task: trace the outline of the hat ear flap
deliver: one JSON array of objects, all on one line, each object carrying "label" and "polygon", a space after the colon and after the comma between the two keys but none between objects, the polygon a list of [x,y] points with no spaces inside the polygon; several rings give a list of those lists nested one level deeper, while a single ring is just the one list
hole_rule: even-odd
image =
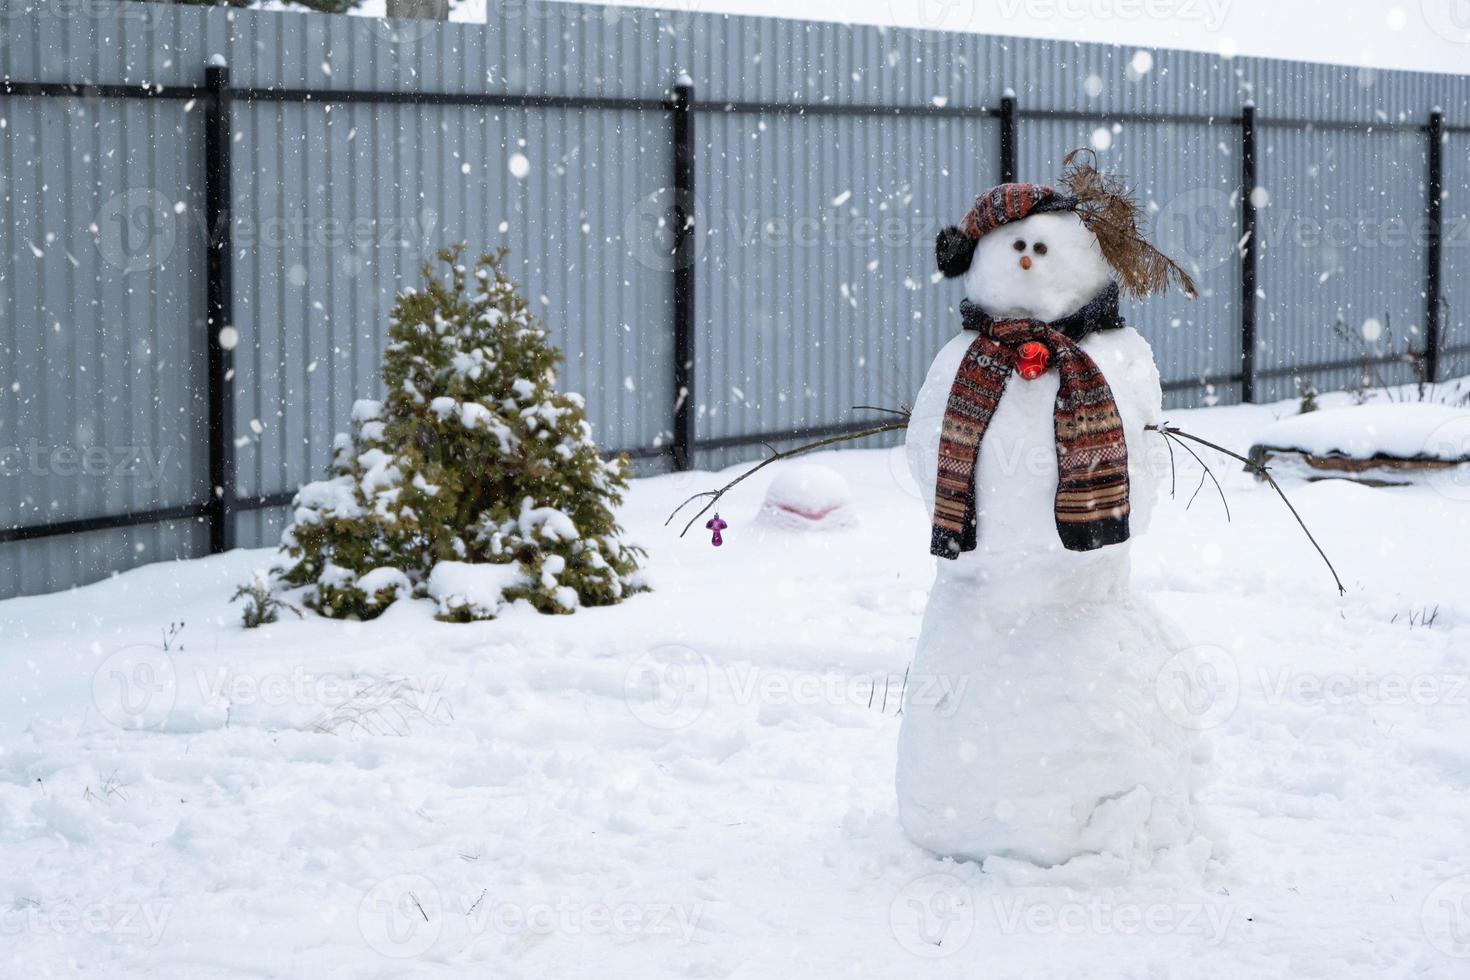
[{"label": "hat ear flap", "polygon": [[945,276],[951,278],[964,275],[970,267],[977,243],[956,226],[948,226],[940,231],[936,239],[936,258],[939,271]]}]

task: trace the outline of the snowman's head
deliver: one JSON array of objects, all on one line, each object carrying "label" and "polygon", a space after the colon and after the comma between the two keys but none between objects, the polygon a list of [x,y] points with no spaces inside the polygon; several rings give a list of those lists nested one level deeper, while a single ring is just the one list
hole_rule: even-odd
[{"label": "snowman's head", "polygon": [[1106,287],[1110,280],[1110,271],[1096,239],[1074,211],[1035,214],[1004,225],[978,240],[970,266],[963,276],[965,296],[995,318],[1020,317],[1052,321],[1077,311]]},{"label": "snowman's head", "polygon": [[1182,286],[1191,299],[1195,293],[1193,281],[1183,270],[1145,241],[1139,228],[1140,210],[1120,179],[1101,173],[1080,150],[1068,155],[1063,180],[1067,191],[1036,184],[1002,184],[981,194],[959,225],[941,230],[935,245],[939,270],[948,277],[962,277],[967,298],[993,317],[1025,317],[1051,322],[1074,312],[1098,295],[1115,275],[1124,289],[1136,296],[1162,291],[1172,282]]}]

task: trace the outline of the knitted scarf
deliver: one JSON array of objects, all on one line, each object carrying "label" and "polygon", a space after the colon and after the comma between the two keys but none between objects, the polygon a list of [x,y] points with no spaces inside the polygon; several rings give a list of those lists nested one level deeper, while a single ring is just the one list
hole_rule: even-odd
[{"label": "knitted scarf", "polygon": [[1068,551],[1089,551],[1128,539],[1129,488],[1125,439],[1114,396],[1096,364],[1077,343],[1090,332],[1124,325],[1117,311],[1118,286],[1113,283],[1076,313],[1051,323],[1028,319],[995,320],[967,300],[960,304],[964,328],[976,332],[952,383],[941,432],[931,553],[950,560],[976,548],[978,523],[975,482],[980,443],[1018,360],[1018,348],[1029,342],[1040,342],[1061,378],[1054,408],[1054,426],[1059,475],[1054,514],[1059,538]]}]

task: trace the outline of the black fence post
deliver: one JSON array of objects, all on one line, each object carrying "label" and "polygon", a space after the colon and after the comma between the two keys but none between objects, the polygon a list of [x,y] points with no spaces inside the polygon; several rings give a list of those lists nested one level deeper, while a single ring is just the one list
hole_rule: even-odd
[{"label": "black fence post", "polygon": [[1002,97],[999,120],[1000,124],[1000,149],[1001,183],[1009,183],[1017,180],[1017,124],[1018,120],[1017,99],[1014,93],[1008,89]]},{"label": "black fence post", "polygon": [[207,243],[206,276],[207,385],[209,495],[207,509],[210,554],[233,549],[235,541],[232,512],[235,480],[234,417],[232,392],[234,348],[238,338],[233,322],[233,291],[231,225],[232,217],[230,91],[228,66],[215,62],[204,69],[208,93],[205,116],[205,210]]},{"label": "black fence post", "polygon": [[691,468],[695,429],[694,395],[693,391],[695,312],[695,155],[693,106],[694,92],[692,78],[682,73],[674,84],[671,104],[673,131],[674,236],[673,241],[673,327],[674,353],[673,462],[677,471]]},{"label": "black fence post", "polygon": [[1443,113],[1437,108],[1430,114],[1428,132],[1427,226],[1426,231],[1426,291],[1425,372],[1427,380],[1432,383],[1438,381],[1438,364],[1441,341],[1441,312],[1443,161],[1444,129]]},{"label": "black fence post", "polygon": [[1256,209],[1253,197],[1256,186],[1256,146],[1255,135],[1256,109],[1253,102],[1248,102],[1242,107],[1241,124],[1242,149],[1241,192],[1241,244],[1240,248],[1241,270],[1240,286],[1241,370],[1241,402],[1255,402],[1256,345],[1256,271],[1257,242],[1256,229]]}]

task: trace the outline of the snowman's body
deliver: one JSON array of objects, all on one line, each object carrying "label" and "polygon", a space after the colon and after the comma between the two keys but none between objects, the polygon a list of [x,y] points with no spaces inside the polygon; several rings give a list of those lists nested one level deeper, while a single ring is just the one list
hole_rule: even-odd
[{"label": "snowman's body", "polygon": [[[913,840],[937,854],[972,859],[1000,856],[1053,866],[1085,854],[1109,855],[1130,866],[1149,865],[1160,850],[1186,854],[1196,865],[1209,846],[1197,840],[1192,802],[1199,764],[1196,740],[1166,699],[1174,696],[1166,667],[1187,646],[1149,600],[1130,591],[1129,543],[1079,553],[1062,549],[1053,511],[1058,478],[1053,413],[1059,382],[1053,369],[1030,381],[1012,373],[981,443],[976,471],[977,549],[937,563],[937,571],[914,659],[900,730],[897,787],[902,825]],[[1108,273],[1091,236],[1073,214],[1033,215],[981,238],[965,283],[968,296],[993,316],[1027,316],[1050,321],[1075,311],[1107,285]],[[1161,419],[1161,388],[1149,345],[1133,328],[1123,327],[1089,334],[1080,345],[1104,373],[1117,404],[1128,448],[1132,537],[1145,532],[1158,489],[1157,458],[1144,427]],[[957,369],[975,335],[962,331],[939,352],[917,397],[907,435],[908,463],[932,513],[941,423]],[[1033,261],[1020,269],[1016,242]]]}]

